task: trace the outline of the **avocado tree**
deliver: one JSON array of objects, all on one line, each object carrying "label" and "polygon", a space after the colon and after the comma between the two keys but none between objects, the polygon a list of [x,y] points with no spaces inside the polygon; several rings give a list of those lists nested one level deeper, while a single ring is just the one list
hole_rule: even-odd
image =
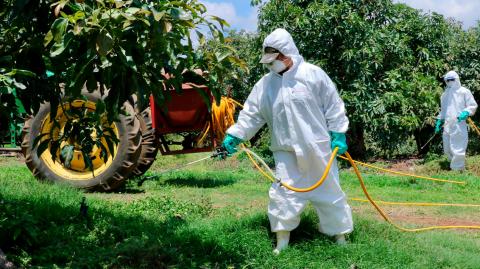
[{"label": "avocado tree", "polygon": [[[1,19],[0,62],[2,75],[15,80],[18,95],[29,112],[36,115],[26,124],[22,146],[27,157],[27,164],[34,174],[52,178],[63,173],[60,178],[98,178],[99,171],[119,182],[135,166],[142,143],[138,135],[141,124],[135,114],[146,107],[148,97],[152,94],[159,105],[164,105],[169,98],[169,89],[181,90],[181,84],[186,81],[207,85],[218,101],[223,88],[223,65],[241,64],[233,51],[226,58],[213,49],[199,53],[194,47],[193,40],[207,38],[218,40],[219,51],[224,43],[223,27],[228,24],[223,19],[213,16],[207,16],[205,6],[195,0],[180,1],[112,0],[79,0],[41,1],[27,0],[21,1],[7,0],[2,2],[0,9]],[[107,173],[109,168],[99,169],[118,153],[125,168]],[[13,70],[28,70],[23,77],[13,77]],[[91,176],[74,174],[85,169],[92,171]],[[38,157],[48,150],[48,157]],[[203,69],[203,75],[195,71]],[[77,172],[66,172],[64,168]],[[100,178],[99,182],[107,181]],[[62,167],[58,167],[59,160]]]},{"label": "avocado tree", "polygon": [[349,133],[351,151],[358,157],[365,157],[367,153],[365,139],[369,141],[370,150],[378,154],[390,155],[399,153],[405,142],[415,139],[418,149],[431,133],[434,119],[438,111],[440,94],[442,90],[441,77],[452,66],[451,39],[452,35],[461,30],[459,25],[436,14],[428,15],[402,4],[394,4],[391,0],[371,1],[332,0],[316,1],[283,1],[271,0],[261,6],[259,18],[259,34],[262,39],[275,28],[280,27],[287,29],[292,35],[301,53],[307,60],[320,66],[328,73],[337,86],[346,104],[351,123]]}]

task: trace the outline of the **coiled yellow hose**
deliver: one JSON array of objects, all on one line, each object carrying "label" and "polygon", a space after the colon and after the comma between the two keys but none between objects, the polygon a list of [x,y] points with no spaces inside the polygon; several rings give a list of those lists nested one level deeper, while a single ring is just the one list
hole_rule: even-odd
[{"label": "coiled yellow hose", "polygon": [[231,98],[226,97],[222,96],[219,105],[215,101],[212,105],[211,120],[212,121],[207,123],[196,142],[197,146],[198,147],[204,143],[207,136],[213,125],[213,130],[216,141],[222,141],[226,133],[226,130],[235,123],[234,115],[236,107],[237,102]]}]

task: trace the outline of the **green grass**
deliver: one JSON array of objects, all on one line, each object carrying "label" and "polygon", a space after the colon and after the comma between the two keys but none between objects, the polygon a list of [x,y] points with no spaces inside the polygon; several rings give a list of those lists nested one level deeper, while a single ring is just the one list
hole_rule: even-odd
[{"label": "green grass", "polygon": [[[368,204],[350,201],[354,212],[355,231],[349,236],[349,246],[336,246],[329,238],[319,233],[316,228],[317,219],[313,209],[309,207],[303,216],[301,224],[292,234],[290,247],[278,256],[272,255],[274,236],[270,231],[266,212],[269,183],[253,169],[249,161],[233,159],[223,162],[210,160],[181,170],[161,173],[177,165],[201,158],[207,153],[178,156],[159,157],[147,175],[152,177],[138,187],[138,179],[131,180],[124,189],[115,193],[84,193],[69,187],[39,182],[32,177],[28,169],[16,159],[0,158],[0,247],[16,265],[31,268],[336,268],[350,268],[353,264],[360,268],[480,268],[480,232],[472,230],[445,230],[417,233],[407,233],[399,231],[383,221]],[[466,181],[466,186],[411,179],[377,173],[363,173],[365,181],[373,197],[380,200],[463,203],[480,203],[480,183],[476,171],[479,157],[469,158],[471,172],[461,174],[442,170],[442,160],[433,160],[415,168],[416,173]],[[385,210],[401,225],[411,227],[462,222],[480,223],[480,208],[436,207],[431,208],[384,206]],[[341,184],[348,196],[363,198],[357,179],[349,168],[341,171]],[[86,217],[80,214],[80,201],[85,195],[89,208]]]}]

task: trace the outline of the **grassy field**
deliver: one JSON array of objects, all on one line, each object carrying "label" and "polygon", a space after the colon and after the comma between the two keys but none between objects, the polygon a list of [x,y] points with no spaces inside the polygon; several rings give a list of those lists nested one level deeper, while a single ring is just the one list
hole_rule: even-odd
[{"label": "grassy field", "polygon": [[[382,220],[369,204],[355,201],[350,202],[354,212],[355,231],[348,236],[348,246],[337,246],[327,237],[320,234],[316,228],[317,221],[313,209],[309,207],[303,216],[301,225],[293,232],[290,247],[278,256],[272,255],[274,236],[270,231],[266,211],[269,183],[256,172],[248,161],[238,158],[221,161],[210,160],[181,170],[161,174],[163,170],[206,156],[206,154],[159,157],[147,175],[152,177],[139,186],[139,179],[131,180],[124,189],[116,193],[84,193],[66,186],[37,182],[22,162],[16,159],[0,159],[0,247],[15,264],[30,268],[480,268],[480,230],[444,230],[416,233],[401,232]],[[424,163],[420,161],[397,164],[379,164],[421,174],[466,181],[467,185],[463,186],[391,176],[362,169],[367,186],[373,197],[379,200],[462,203],[480,203],[479,157],[469,157],[470,171],[462,174],[445,170],[445,160],[435,160]],[[386,212],[398,223],[406,227],[421,227],[435,225],[480,225],[480,207],[429,207],[383,206]],[[356,178],[350,169],[343,169],[341,173],[342,186],[350,198],[364,198]],[[80,214],[80,204],[83,196],[89,208],[86,215]]]}]

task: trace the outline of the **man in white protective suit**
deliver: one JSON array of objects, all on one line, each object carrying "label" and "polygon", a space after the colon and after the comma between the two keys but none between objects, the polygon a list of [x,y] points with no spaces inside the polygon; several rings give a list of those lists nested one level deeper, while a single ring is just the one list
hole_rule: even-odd
[{"label": "man in white protective suit", "polygon": [[443,77],[447,87],[441,97],[441,111],[437,118],[435,132],[439,133],[443,127],[443,143],[444,151],[450,162],[450,168],[453,170],[465,170],[465,158],[468,141],[468,133],[466,119],[474,114],[478,106],[470,90],[461,86],[459,75],[454,71],[450,71]]},{"label": "man in white protective suit", "polygon": [[[339,95],[333,82],[321,68],[305,62],[299,52],[290,34],[285,29],[277,29],[265,38],[263,45],[263,56],[260,62],[266,65],[271,70],[257,82],[247,99],[236,123],[227,130],[227,135],[222,144],[230,154],[237,151],[236,146],[243,141],[249,140],[266,123],[271,131],[271,148],[275,161],[277,179],[298,188],[310,187],[317,182],[324,172],[334,147],[339,147],[339,155],[347,150],[345,134],[349,123],[343,102]],[[269,191],[268,215],[272,232],[276,233],[277,243],[274,253],[278,253],[288,246],[290,234],[300,223],[300,215],[310,201],[313,205],[319,217],[319,231],[334,238],[338,244],[346,244],[345,235],[353,230],[351,208],[347,203],[345,194],[340,187],[336,160],[332,166],[327,178],[322,185],[313,191],[302,193],[291,191],[277,183],[273,183]]]}]

